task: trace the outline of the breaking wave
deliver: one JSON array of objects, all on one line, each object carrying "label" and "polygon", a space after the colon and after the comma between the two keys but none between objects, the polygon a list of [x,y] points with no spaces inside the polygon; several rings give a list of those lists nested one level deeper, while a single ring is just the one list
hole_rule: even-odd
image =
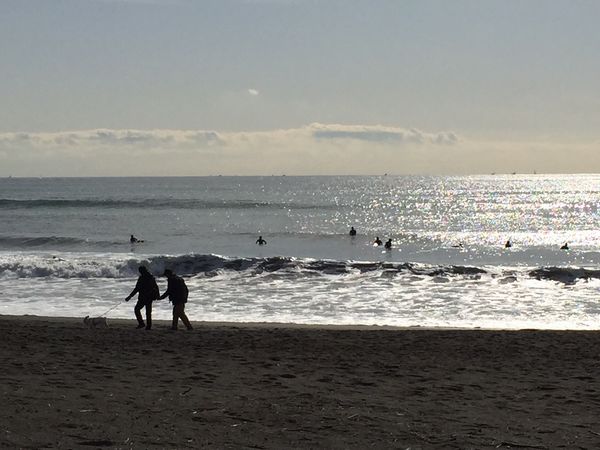
[{"label": "breaking wave", "polygon": [[491,272],[486,268],[456,265],[436,265],[409,263],[343,261],[288,257],[244,258],[227,257],[213,254],[192,254],[175,256],[163,255],[140,257],[120,256],[116,254],[80,254],[42,255],[13,254],[0,256],[0,277],[32,278],[41,277],[48,277],[74,279],[81,278],[129,278],[137,276],[139,265],[146,265],[154,275],[160,275],[167,267],[186,277],[202,276],[211,277],[224,272],[233,272],[244,275],[253,276],[270,273],[283,275],[297,279],[322,276],[369,275],[392,277],[400,274],[434,278],[438,281],[444,281],[448,278],[459,277],[470,279],[480,279],[485,274],[503,284],[516,281],[520,278],[531,278],[571,284],[581,280],[600,279],[600,271],[580,268],[543,267],[517,271],[513,269],[509,270]]},{"label": "breaking wave", "polygon": [[543,268],[538,268],[529,272],[530,276],[539,280],[550,280],[567,284],[572,284],[580,280],[600,279],[600,270],[596,270],[580,268],[547,267],[541,267]]}]

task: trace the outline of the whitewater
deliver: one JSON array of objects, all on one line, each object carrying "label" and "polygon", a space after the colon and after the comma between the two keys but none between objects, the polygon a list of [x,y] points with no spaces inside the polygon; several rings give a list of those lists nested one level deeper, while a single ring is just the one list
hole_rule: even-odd
[{"label": "whitewater", "polygon": [[[600,239],[599,227],[600,175],[489,175],[464,177],[284,177],[96,178],[0,178],[0,314],[25,314],[80,317],[108,313],[108,318],[131,318],[134,302],[123,302],[135,284],[138,266],[144,264],[157,276],[168,267],[184,277],[190,289],[190,301],[186,310],[191,319],[204,321],[488,328],[599,329]],[[170,319],[170,304],[156,301],[153,315],[158,319]],[[394,241],[391,251],[371,245],[376,236]],[[260,234],[268,243],[263,247],[254,243]],[[347,235],[351,225],[359,232],[355,238]],[[130,245],[131,234],[145,242]],[[166,279],[157,277],[160,289],[165,290]],[[503,247],[508,239],[513,247]],[[567,242],[569,250],[560,249]]]}]

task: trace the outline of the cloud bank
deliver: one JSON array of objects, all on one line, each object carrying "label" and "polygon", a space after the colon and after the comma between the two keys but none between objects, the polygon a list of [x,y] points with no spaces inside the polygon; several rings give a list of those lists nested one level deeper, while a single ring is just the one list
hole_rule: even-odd
[{"label": "cloud bank", "polygon": [[354,126],[313,124],[308,128],[311,128],[313,137],[320,139],[333,139],[356,140],[367,141],[377,143],[387,142],[400,144],[404,143],[417,144],[454,144],[458,142],[458,138],[456,134],[452,132],[445,132],[434,134],[421,132],[420,130],[412,129],[407,130],[398,128],[378,126]]},{"label": "cloud bank", "polygon": [[585,172],[600,171],[600,159],[597,143],[577,143],[497,141],[480,141],[466,138],[453,131],[427,132],[411,128],[313,123],[305,127],[264,131],[222,132],[211,130],[171,130],[100,129],[43,133],[16,132],[0,134],[0,176],[73,176],[248,175],[286,174],[290,175],[333,174],[456,174],[500,172]]}]

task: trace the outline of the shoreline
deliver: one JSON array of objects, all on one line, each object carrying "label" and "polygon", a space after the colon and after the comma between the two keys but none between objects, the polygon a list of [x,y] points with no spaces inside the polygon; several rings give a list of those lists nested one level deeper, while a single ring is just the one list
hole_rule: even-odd
[{"label": "shoreline", "polygon": [[420,449],[477,448],[600,448],[600,379],[600,333],[594,331],[445,329],[384,329],[377,327],[353,328],[195,322],[195,331],[167,331],[168,321],[158,321],[151,332],[134,329],[135,320],[110,320],[110,329],[86,329],[79,318],[48,318],[40,316],[0,316],[0,356],[3,362],[0,447],[101,448],[408,448]]},{"label": "shoreline", "polygon": [[[414,331],[418,330],[429,331],[467,331],[514,332],[560,332],[591,333],[600,332],[600,327],[592,329],[548,328],[537,328],[533,327],[515,328],[457,327],[419,326],[421,325],[407,326],[381,325],[371,324],[317,324],[286,322],[243,322],[221,321],[200,321],[190,320],[194,327],[205,328],[216,327],[270,329],[301,329],[353,331]],[[0,320],[82,324],[83,317],[34,315],[30,314],[16,315],[0,314]],[[114,318],[107,318],[109,326],[113,325],[124,326],[129,325],[133,326],[137,324],[136,319]],[[162,327],[169,327],[172,320],[160,319],[153,319],[153,324]]]}]

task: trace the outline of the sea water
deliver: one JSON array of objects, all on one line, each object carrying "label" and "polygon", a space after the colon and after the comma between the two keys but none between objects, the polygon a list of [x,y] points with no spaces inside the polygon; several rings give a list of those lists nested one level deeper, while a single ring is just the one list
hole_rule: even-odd
[{"label": "sea water", "polygon": [[[146,265],[157,277],[162,292],[167,281],[159,276],[168,267],[184,277],[191,291],[186,311],[192,320],[449,327],[598,329],[600,325],[600,175],[492,175],[461,177],[399,177],[395,176],[339,177],[50,178],[0,178],[0,313],[82,317],[86,315],[131,318],[134,302],[123,302],[136,283],[138,265]],[[170,319],[170,304],[161,300],[154,305],[155,318]],[[371,244],[377,235],[382,241],[393,239],[391,251]],[[130,245],[131,233],[145,242]],[[268,242],[262,247],[255,243],[260,235]],[[353,238],[347,233],[352,225],[358,232]],[[569,251],[559,248],[568,241]]]}]

